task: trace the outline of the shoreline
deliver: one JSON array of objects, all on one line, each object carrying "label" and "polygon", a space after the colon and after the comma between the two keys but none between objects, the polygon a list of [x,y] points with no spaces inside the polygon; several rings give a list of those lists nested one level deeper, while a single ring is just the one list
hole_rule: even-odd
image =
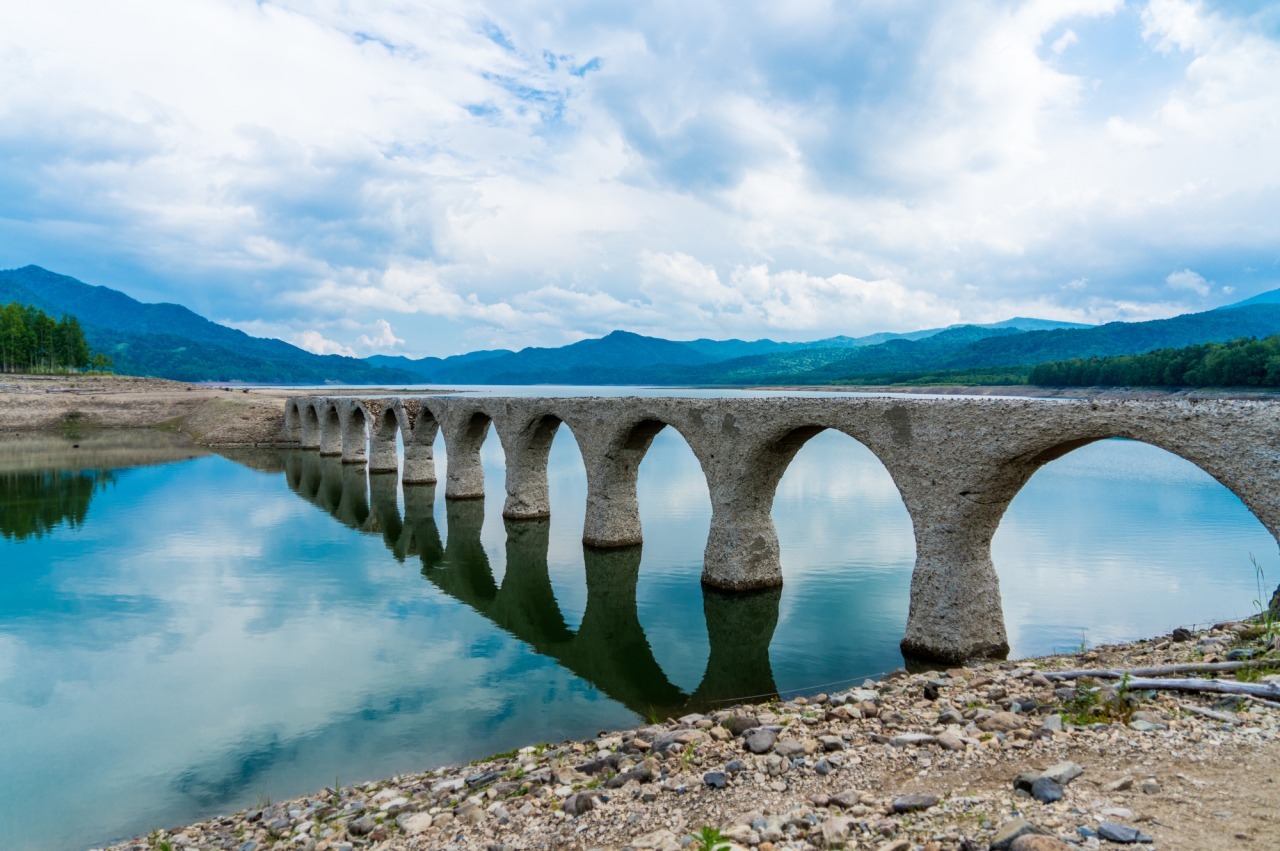
[{"label": "shoreline", "polygon": [[106,851],[196,848],[415,851],[422,849],[634,849],[638,851],[700,849],[713,830],[728,843],[720,848],[799,849],[843,847],[881,851],[972,851],[990,848],[1026,851],[1121,847],[1105,837],[1145,841],[1141,847],[1168,849],[1267,848],[1280,843],[1280,702],[1217,694],[1130,690],[1114,679],[1056,680],[1053,672],[1073,668],[1132,668],[1253,656],[1239,679],[1280,694],[1280,638],[1253,624],[1230,622],[1202,631],[1099,647],[1080,653],[909,674],[901,670],[842,692],[747,704],[554,745],[540,744],[474,761],[320,792],[112,845]]}]

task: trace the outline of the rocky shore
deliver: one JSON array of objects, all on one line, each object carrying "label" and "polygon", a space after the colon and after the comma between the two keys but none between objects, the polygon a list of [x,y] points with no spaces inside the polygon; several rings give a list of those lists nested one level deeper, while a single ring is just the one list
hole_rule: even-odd
[{"label": "rocky shore", "polygon": [[[1029,851],[1135,846],[1166,849],[1280,848],[1280,700],[1280,638],[1256,624],[1226,623],[1196,634],[1181,629],[1170,636],[1061,656],[911,674],[901,671],[842,692],[732,707],[573,742],[535,745],[460,765],[322,792],[112,846],[111,851],[203,849],[330,851],[436,849],[662,849],[754,848],[761,850],[828,848],[927,851],[990,849]],[[1138,670],[1180,664],[1233,669],[1202,674],[1230,690],[1243,682],[1262,696],[1204,692],[1208,678],[1186,691],[1138,688],[1136,679],[1073,674],[1069,669]]]}]

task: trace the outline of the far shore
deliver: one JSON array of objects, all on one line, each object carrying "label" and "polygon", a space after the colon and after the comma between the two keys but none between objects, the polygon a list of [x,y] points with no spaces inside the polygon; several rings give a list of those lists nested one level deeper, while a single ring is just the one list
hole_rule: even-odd
[{"label": "far shore", "polygon": [[806,391],[843,393],[852,392],[939,395],[1010,397],[1068,399],[1137,399],[1148,400],[1171,399],[1274,399],[1280,394],[1273,390],[1254,390],[1235,388],[1071,387],[1044,387],[1029,385],[777,385],[747,388],[768,391]]}]

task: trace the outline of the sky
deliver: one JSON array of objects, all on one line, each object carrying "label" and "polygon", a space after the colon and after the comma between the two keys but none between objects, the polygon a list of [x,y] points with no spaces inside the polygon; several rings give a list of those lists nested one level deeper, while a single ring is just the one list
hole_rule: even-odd
[{"label": "sky", "polygon": [[813,339],[1031,316],[1085,322],[1152,319],[1216,307],[1280,286],[1280,5],[1260,0],[1038,0],[644,3],[346,0],[44,0],[5,8],[0,51],[0,269],[35,264],[150,301],[174,301],[222,323],[326,353],[444,355],[484,348],[558,345],[620,329],[670,338]]}]

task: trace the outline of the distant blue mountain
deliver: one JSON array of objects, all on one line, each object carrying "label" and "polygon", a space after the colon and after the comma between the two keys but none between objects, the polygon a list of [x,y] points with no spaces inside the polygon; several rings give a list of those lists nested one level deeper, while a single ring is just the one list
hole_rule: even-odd
[{"label": "distant blue mountain", "polygon": [[1280,289],[1274,289],[1259,294],[1247,299],[1228,305],[1218,308],[1219,310],[1261,304],[1273,304],[1280,303]]},{"label": "distant blue mountain", "polygon": [[691,341],[674,341],[622,331],[556,348],[527,348],[517,352],[491,351],[445,358],[406,359],[375,356],[370,362],[417,372],[425,382],[464,384],[546,384],[719,383],[724,374],[759,368],[773,373],[780,369],[812,369],[847,357],[855,350],[937,338],[944,345],[1041,329],[1078,329],[1092,326],[1038,319],[1017,318],[987,325],[961,325],[903,333],[886,332],[860,337],[841,336],[806,342],[781,342],[765,339],[755,341],[698,339]]}]

